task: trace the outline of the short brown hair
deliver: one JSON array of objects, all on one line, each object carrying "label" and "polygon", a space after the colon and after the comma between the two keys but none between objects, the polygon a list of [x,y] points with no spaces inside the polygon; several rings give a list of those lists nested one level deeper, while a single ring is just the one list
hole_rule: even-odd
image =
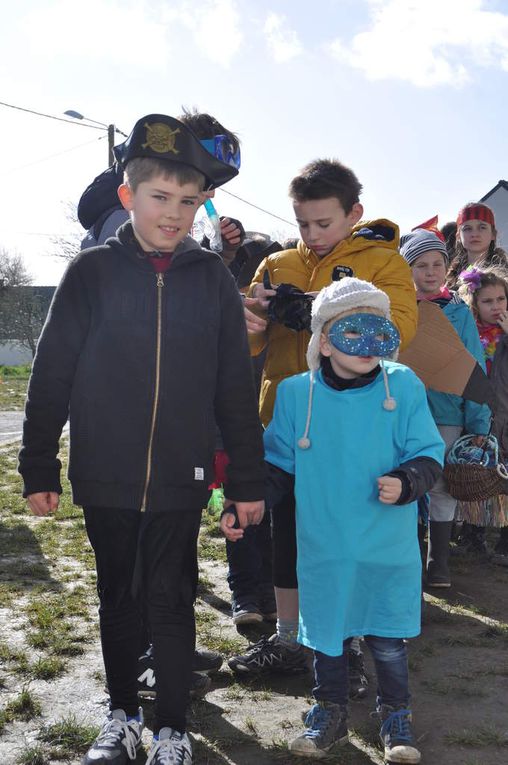
[{"label": "short brown hair", "polygon": [[178,119],[191,129],[199,139],[209,139],[218,135],[225,135],[229,140],[233,152],[237,152],[240,147],[240,141],[237,135],[233,132],[227,129],[213,116],[206,113],[199,112],[196,107],[190,109],[182,107],[183,113]]},{"label": "short brown hair", "polygon": [[125,181],[135,193],[140,183],[148,181],[157,176],[162,176],[164,179],[173,178],[181,185],[188,183],[195,183],[200,191],[203,191],[205,184],[205,176],[197,170],[190,166],[180,162],[174,162],[170,160],[147,157],[136,157],[129,161],[125,169]]},{"label": "short brown hair", "polygon": [[337,160],[320,159],[307,164],[291,182],[289,189],[289,194],[292,199],[298,202],[325,199],[334,197],[338,199],[346,214],[350,213],[354,204],[359,202],[359,196],[362,190],[362,185],[352,170]]}]

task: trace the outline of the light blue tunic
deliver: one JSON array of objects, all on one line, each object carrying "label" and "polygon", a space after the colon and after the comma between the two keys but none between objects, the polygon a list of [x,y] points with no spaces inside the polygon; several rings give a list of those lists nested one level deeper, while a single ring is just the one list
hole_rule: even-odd
[{"label": "light blue tunic", "polygon": [[282,382],[278,388],[274,416],[265,433],[266,460],[295,476],[295,483],[300,613],[299,642],[331,656],[341,655],[343,640],[354,635],[372,635],[384,637],[414,637],[420,633],[421,562],[417,538],[417,502],[401,506],[381,504],[378,499],[377,478],[411,459],[426,456],[443,463],[444,446],[428,407],[424,386],[410,369],[393,362],[385,362],[391,394],[398,404],[393,412],[382,408],[386,397],[382,373],[366,387],[339,391],[327,386],[319,371],[314,377],[309,449],[303,450],[296,444],[304,433],[309,399],[310,373],[294,376]]}]

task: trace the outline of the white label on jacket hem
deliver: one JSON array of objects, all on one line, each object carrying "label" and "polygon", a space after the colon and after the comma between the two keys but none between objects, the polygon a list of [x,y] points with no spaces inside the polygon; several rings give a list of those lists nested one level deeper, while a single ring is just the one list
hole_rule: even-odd
[{"label": "white label on jacket hem", "polygon": [[194,480],[204,480],[204,469],[201,467],[195,467],[194,470]]}]

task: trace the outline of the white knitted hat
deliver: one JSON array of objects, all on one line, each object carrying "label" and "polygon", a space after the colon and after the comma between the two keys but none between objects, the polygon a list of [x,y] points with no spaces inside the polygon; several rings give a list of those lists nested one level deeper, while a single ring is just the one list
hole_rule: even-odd
[{"label": "white knitted hat", "polygon": [[360,308],[375,308],[381,311],[386,318],[390,320],[390,304],[388,296],[369,282],[352,277],[346,277],[332,283],[320,291],[313,303],[311,323],[312,336],[307,351],[307,362],[310,370],[317,370],[320,366],[320,338],[324,324],[334,317],[353,309]]},{"label": "white knitted hat", "polygon": [[[297,442],[299,448],[305,450],[311,448],[311,441],[309,435],[311,422],[313,393],[315,373],[320,367],[320,338],[324,324],[329,320],[352,309],[361,308],[375,308],[382,312],[385,318],[390,320],[390,304],[388,296],[369,282],[351,277],[346,277],[338,281],[334,282],[321,290],[313,302],[311,324],[312,335],[307,351],[307,360],[310,371],[308,406],[304,432]],[[388,411],[394,411],[397,403],[390,393],[386,370],[381,358],[380,363],[384,382],[386,397],[383,403],[383,408]]]}]

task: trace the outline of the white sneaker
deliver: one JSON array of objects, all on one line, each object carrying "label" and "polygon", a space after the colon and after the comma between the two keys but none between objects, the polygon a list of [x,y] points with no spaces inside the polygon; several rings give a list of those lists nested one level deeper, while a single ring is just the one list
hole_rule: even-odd
[{"label": "white sneaker", "polygon": [[192,749],[190,741],[186,733],[181,733],[169,727],[165,727],[160,730],[158,740],[154,740],[147,759],[145,765],[192,765]]},{"label": "white sneaker", "polygon": [[141,737],[144,726],[142,707],[138,711],[139,721],[135,719],[127,721],[127,717],[123,709],[116,709],[110,713],[97,738],[82,760],[82,765],[124,765],[128,759],[135,760],[137,756],[137,751],[141,744]]}]

